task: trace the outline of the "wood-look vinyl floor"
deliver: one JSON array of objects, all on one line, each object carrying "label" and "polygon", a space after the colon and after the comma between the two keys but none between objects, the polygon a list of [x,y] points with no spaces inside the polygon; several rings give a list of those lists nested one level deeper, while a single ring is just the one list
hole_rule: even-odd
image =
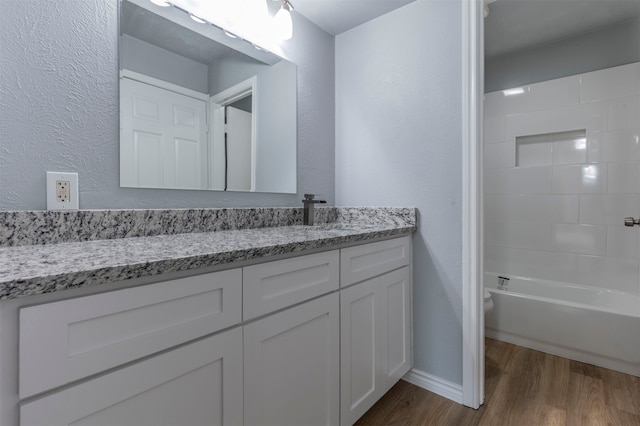
[{"label": "wood-look vinyl floor", "polygon": [[486,339],[485,354],[485,403],[477,410],[465,407],[402,380],[396,385],[358,421],[355,425],[488,425],[492,426],[561,425],[579,426],[592,425],[607,425],[640,426],[640,378],[491,339]]}]

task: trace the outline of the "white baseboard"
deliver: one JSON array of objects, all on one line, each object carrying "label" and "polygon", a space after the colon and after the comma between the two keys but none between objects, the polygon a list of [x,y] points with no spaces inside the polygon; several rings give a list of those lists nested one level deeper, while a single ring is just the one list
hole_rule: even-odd
[{"label": "white baseboard", "polygon": [[462,386],[431,375],[415,368],[409,371],[402,379],[417,386],[460,404],[462,404]]}]

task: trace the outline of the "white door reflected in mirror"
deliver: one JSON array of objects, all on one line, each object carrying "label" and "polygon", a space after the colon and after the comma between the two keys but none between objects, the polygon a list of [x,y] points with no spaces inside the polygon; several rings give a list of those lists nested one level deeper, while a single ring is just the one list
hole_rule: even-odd
[{"label": "white door reflected in mirror", "polygon": [[121,93],[121,185],[129,187],[203,189],[207,189],[207,160],[206,104],[204,100],[195,98],[160,87],[126,78],[122,78],[120,87]]}]

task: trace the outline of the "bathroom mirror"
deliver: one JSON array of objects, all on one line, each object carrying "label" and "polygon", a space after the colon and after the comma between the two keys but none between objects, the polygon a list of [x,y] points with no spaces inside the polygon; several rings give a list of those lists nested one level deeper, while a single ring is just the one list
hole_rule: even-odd
[{"label": "bathroom mirror", "polygon": [[120,187],[287,193],[296,193],[297,79],[297,65],[240,39],[230,37],[221,29],[210,24],[195,22],[185,11],[175,7],[161,7],[148,0],[121,0],[119,28],[120,102]]}]

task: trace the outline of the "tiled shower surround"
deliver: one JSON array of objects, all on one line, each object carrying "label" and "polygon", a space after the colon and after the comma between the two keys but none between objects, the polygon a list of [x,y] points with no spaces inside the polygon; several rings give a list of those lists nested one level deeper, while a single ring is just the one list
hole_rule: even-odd
[{"label": "tiled shower surround", "polygon": [[[573,283],[639,294],[640,227],[629,228],[623,225],[624,217],[640,217],[640,63],[626,65],[534,84],[512,92],[492,92],[485,95],[484,152],[485,271]],[[586,136],[565,140],[554,135],[548,138],[529,138],[529,143],[516,143],[517,137],[582,130],[586,131]]]}]

